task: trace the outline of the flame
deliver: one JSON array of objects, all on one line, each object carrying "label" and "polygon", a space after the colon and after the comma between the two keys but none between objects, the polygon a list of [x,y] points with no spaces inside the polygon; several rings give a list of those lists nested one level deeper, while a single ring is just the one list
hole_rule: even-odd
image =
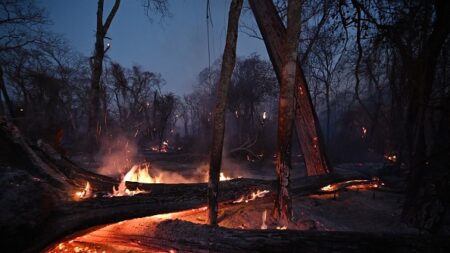
[{"label": "flame", "polygon": [[113,185],[112,193],[113,192],[111,196],[116,196],[114,197],[123,196],[133,196],[142,193],[148,193],[148,191],[141,190],[138,188],[135,190],[130,190],[126,188],[126,184],[125,181],[127,181],[123,178],[120,183],[117,190]]},{"label": "flame", "polygon": [[138,165],[134,165],[126,174],[123,179],[125,181],[143,183],[161,183],[161,176],[159,175],[155,177],[152,177],[149,173],[149,168],[151,168],[150,164],[148,163]]},{"label": "flame", "polygon": [[263,117],[264,121],[267,117],[267,112],[264,111],[262,115],[262,119]]},{"label": "flame", "polygon": [[85,188],[81,191],[77,191],[75,194],[75,197],[79,199],[84,199],[89,198],[93,196],[91,187],[89,182],[87,181]]},{"label": "flame", "polygon": [[267,215],[267,210],[264,210],[263,214],[262,215],[262,222],[261,229],[263,230],[267,229],[266,221]]},{"label": "flame", "polygon": [[335,191],[339,189],[339,185],[351,183],[352,185],[345,186],[346,189],[363,189],[378,188],[384,185],[384,183],[378,178],[373,176],[372,181],[368,180],[351,180],[343,182],[332,184],[327,185],[321,188],[321,191],[326,192],[331,192]]},{"label": "flame", "polygon": [[247,196],[242,196],[238,199],[232,202],[233,203],[239,203],[243,202],[247,203],[256,199],[257,198],[261,198],[265,196],[265,195],[271,191],[267,190],[258,190],[255,192],[253,192]]},{"label": "flame", "polygon": [[142,193],[147,193],[147,191],[141,190],[138,188],[133,191],[126,188],[126,181],[132,182],[145,183],[161,183],[161,176],[152,177],[149,173],[149,168],[151,167],[149,163],[142,163],[144,164],[135,165],[128,171],[122,179],[117,189],[114,186],[112,196],[131,196]]},{"label": "flame", "polygon": [[220,172],[220,181],[227,181],[233,179],[232,177],[225,176],[223,172]]},{"label": "flame", "polygon": [[335,185],[328,184],[330,185],[327,185],[321,188],[321,191],[330,192],[328,191],[333,191],[337,189],[337,186]]}]

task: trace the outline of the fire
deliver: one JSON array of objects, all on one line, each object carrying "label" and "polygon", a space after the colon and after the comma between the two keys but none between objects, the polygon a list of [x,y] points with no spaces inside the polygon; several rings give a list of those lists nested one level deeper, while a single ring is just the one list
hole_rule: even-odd
[{"label": "fire", "polygon": [[122,179],[117,189],[113,186],[113,192],[112,196],[131,196],[142,193],[147,193],[146,191],[138,189],[132,191],[126,188],[126,181],[132,182],[145,183],[161,183],[161,176],[152,177],[149,173],[150,164],[146,163],[142,163],[144,164],[135,165],[130,169]]},{"label": "fire", "polygon": [[264,111],[262,115],[262,119],[263,117],[264,121],[267,117],[267,112]]},{"label": "fire", "polygon": [[225,176],[223,172],[221,172],[220,175],[220,181],[227,181],[233,179],[232,177]]},{"label": "fire", "polygon": [[261,198],[265,196],[265,195],[271,191],[268,190],[257,190],[256,192],[252,192],[251,194],[246,196],[242,196],[238,199],[232,202],[235,203],[239,203],[243,202],[247,203],[256,199],[257,198]]},{"label": "fire", "polygon": [[135,190],[130,190],[126,188],[125,179],[123,178],[120,183],[117,190],[113,185],[113,189],[112,190],[113,192],[111,196],[117,197],[120,196],[133,196],[142,193],[148,193],[147,191],[141,190],[138,188]]},{"label": "fire", "polygon": [[331,191],[335,191],[337,188],[337,186],[335,185],[328,184],[330,185],[327,185],[321,188],[321,191],[329,192]]},{"label": "fire", "polygon": [[75,197],[79,199],[84,199],[89,198],[93,196],[91,187],[89,182],[87,181],[85,188],[81,191],[77,191],[75,194]]},{"label": "fire", "polygon": [[384,157],[388,160],[395,163],[397,161],[397,157],[396,154],[386,154]]},{"label": "fire", "polygon": [[375,177],[370,180],[351,180],[334,184],[330,184],[325,186],[321,188],[321,191],[326,192],[333,192],[340,189],[340,188],[353,189],[363,189],[378,188],[384,185],[384,184],[379,178]]},{"label": "fire", "polygon": [[134,165],[126,174],[123,179],[124,179],[124,181],[134,182],[143,183],[161,183],[161,176],[152,177],[149,173],[150,164],[146,163],[145,163],[138,165]]}]

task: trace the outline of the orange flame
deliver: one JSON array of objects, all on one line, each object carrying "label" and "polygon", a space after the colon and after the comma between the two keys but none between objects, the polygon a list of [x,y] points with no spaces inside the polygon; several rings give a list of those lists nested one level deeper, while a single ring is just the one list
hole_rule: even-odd
[{"label": "orange flame", "polygon": [[246,196],[242,196],[238,199],[232,202],[234,203],[236,203],[234,204],[243,202],[247,203],[256,199],[257,198],[261,198],[265,196],[265,195],[271,191],[268,190],[257,190],[256,192],[252,192],[250,195]]},{"label": "orange flame", "polygon": [[350,184],[352,185],[345,186],[342,188],[351,189],[363,189],[378,188],[384,185],[384,184],[379,178],[375,177],[370,180],[351,180],[339,183],[327,185],[321,188],[321,191],[326,192],[331,192],[335,191],[339,189],[339,185],[346,184]]},{"label": "orange flame", "polygon": [[79,199],[84,199],[89,198],[93,196],[91,187],[89,182],[87,181],[85,188],[81,191],[77,191],[75,194],[75,197]]},{"label": "orange flame", "polygon": [[223,172],[220,172],[220,181],[227,181],[233,179],[232,177],[225,176]]},{"label": "orange flame", "polygon": [[161,183],[161,176],[152,177],[149,173],[150,164],[145,163],[138,165],[134,165],[126,174],[121,181],[117,189],[114,186],[112,196],[131,196],[142,193],[147,193],[147,191],[141,190],[139,188],[133,191],[126,188],[126,181],[132,182],[145,183]]}]

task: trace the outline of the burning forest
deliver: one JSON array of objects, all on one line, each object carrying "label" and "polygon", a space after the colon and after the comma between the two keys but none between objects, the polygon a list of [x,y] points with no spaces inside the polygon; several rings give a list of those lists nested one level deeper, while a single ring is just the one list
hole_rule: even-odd
[{"label": "burning forest", "polygon": [[180,1],[154,0],[133,1],[110,0],[57,2],[28,0],[0,1],[0,132],[0,220],[2,252],[113,252],[450,252],[450,85],[449,81],[450,1],[381,1],[274,0]]}]

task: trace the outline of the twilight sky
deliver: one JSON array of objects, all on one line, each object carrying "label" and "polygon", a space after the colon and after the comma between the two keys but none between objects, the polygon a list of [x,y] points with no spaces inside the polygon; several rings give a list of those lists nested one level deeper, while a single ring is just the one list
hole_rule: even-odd
[{"label": "twilight sky", "polygon": [[[163,87],[163,91],[172,91],[179,95],[189,93],[196,82],[197,74],[208,65],[206,25],[206,0],[169,0],[169,8],[172,16],[161,20],[159,16],[153,18],[153,22],[149,21],[142,4],[142,0],[122,0],[120,7],[114,19],[107,36],[111,38],[111,48],[108,52],[109,58],[129,68],[132,64],[140,64],[147,70],[161,73],[167,84]],[[47,9],[49,17],[54,23],[51,28],[54,32],[62,34],[76,50],[87,56],[92,54],[95,34],[97,0],[40,0],[40,4]],[[211,62],[220,57],[223,51],[230,0],[211,0],[211,14],[213,26],[211,31]],[[240,32],[238,36],[237,56],[246,56],[255,52],[264,58],[268,58],[265,47],[263,42]],[[252,12],[243,10],[240,22],[248,24],[254,23]],[[105,0],[104,20],[115,1]]]}]

